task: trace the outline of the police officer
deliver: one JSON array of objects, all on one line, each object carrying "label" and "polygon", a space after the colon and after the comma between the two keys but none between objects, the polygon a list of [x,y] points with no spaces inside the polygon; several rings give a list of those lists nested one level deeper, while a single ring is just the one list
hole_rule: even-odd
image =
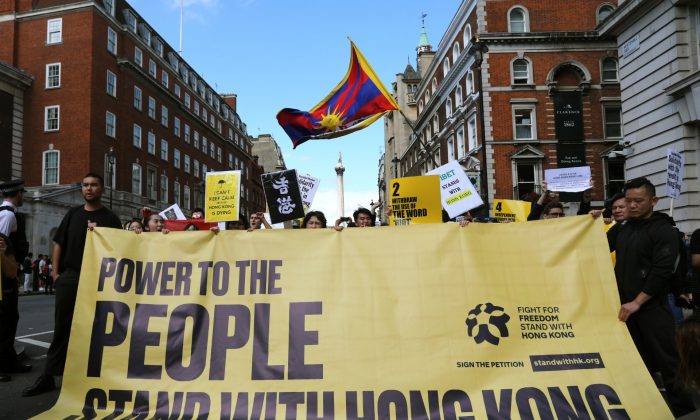
[{"label": "police officer", "polygon": [[[14,344],[19,317],[18,306],[18,284],[16,274],[12,277],[2,276],[2,282],[3,299],[0,303],[0,376],[0,380],[10,380],[9,373],[21,373],[30,371],[33,366],[20,363],[14,348]],[[6,182],[0,183],[0,191],[4,200],[0,206],[0,234],[8,238],[13,252],[15,261],[23,261],[28,253],[28,243],[26,238],[23,214],[17,213],[17,208],[22,205],[25,191],[23,180],[13,180]]]}]

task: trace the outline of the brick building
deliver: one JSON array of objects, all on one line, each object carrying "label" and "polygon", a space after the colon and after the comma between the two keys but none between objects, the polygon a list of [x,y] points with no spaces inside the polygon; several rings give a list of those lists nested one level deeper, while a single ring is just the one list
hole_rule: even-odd
[{"label": "brick building", "polygon": [[[397,111],[385,119],[385,180],[393,177],[394,165],[399,176],[419,175],[451,160],[458,160],[482,193],[486,190],[482,184],[486,181],[489,203],[495,198],[528,199],[540,192],[545,169],[587,165],[591,167],[595,186],[593,198],[596,205],[619,190],[624,180],[624,164],[620,109],[620,95],[615,38],[600,36],[595,29],[597,24],[615,10],[616,5],[600,0],[579,0],[574,7],[562,7],[561,2],[540,0],[505,1],[485,0],[463,0],[435,51],[423,36],[418,47],[417,75],[411,73],[412,68],[399,75],[394,86],[394,96],[406,96],[406,112],[414,131],[404,143],[389,139],[398,132],[397,123],[405,124]],[[575,211],[577,197],[568,197],[571,212]]]},{"label": "brick building", "polygon": [[89,171],[103,174],[108,187],[104,199],[123,220],[138,215],[138,209],[145,206],[160,210],[176,202],[186,212],[203,204],[204,174],[209,171],[242,170],[241,207],[245,214],[265,208],[260,178],[261,168],[252,160],[250,136],[237,112],[235,95],[218,93],[124,0],[77,1],[73,0],[0,0],[0,61],[20,70],[34,81],[25,89],[23,101],[24,127],[20,142],[21,167],[13,171],[12,176],[24,176],[29,191],[23,211],[28,213],[28,234],[34,253],[49,252],[50,238],[68,207],[82,202],[77,182]]}]

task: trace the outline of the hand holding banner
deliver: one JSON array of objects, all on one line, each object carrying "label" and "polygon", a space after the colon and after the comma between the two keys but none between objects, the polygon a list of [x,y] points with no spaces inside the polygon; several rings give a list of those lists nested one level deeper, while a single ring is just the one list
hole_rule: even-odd
[{"label": "hand holding banner", "polygon": [[391,200],[390,200],[392,212],[390,219],[390,226],[414,224],[442,223],[442,211],[440,193],[440,181],[438,175],[421,176],[392,179],[390,183],[391,189]]},{"label": "hand holding banner", "polygon": [[274,224],[304,217],[304,209],[296,170],[292,169],[290,170],[262,174],[262,179],[263,187],[271,221]]},{"label": "hand holding banner", "polygon": [[440,187],[442,206],[448,213],[451,219],[473,209],[480,206],[484,203],[471,182],[466,175],[461,166],[457,161],[452,161],[429,172],[428,175],[438,175],[440,178]]},{"label": "hand holding banner", "polygon": [[240,183],[240,171],[223,171],[221,172],[208,172],[206,175],[206,187],[205,220],[208,222],[212,222],[235,221],[239,219]]}]

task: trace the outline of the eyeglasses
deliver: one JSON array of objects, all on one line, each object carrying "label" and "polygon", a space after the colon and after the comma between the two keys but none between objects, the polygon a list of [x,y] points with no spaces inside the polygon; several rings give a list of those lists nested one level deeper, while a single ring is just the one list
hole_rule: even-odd
[{"label": "eyeglasses", "polygon": [[564,217],[564,213],[562,212],[551,212],[546,216],[553,217]]}]

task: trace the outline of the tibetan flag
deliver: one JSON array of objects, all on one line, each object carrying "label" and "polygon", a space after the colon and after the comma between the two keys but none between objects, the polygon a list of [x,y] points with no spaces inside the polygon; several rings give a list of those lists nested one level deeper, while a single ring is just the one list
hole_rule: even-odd
[{"label": "tibetan flag", "polygon": [[390,111],[399,109],[398,104],[385,88],[355,44],[351,40],[351,58],[349,68],[343,80],[333,89],[329,95],[308,112],[287,108],[281,110],[277,115],[277,120],[293,142],[294,148],[310,139],[327,139],[342,136],[366,127]]}]

